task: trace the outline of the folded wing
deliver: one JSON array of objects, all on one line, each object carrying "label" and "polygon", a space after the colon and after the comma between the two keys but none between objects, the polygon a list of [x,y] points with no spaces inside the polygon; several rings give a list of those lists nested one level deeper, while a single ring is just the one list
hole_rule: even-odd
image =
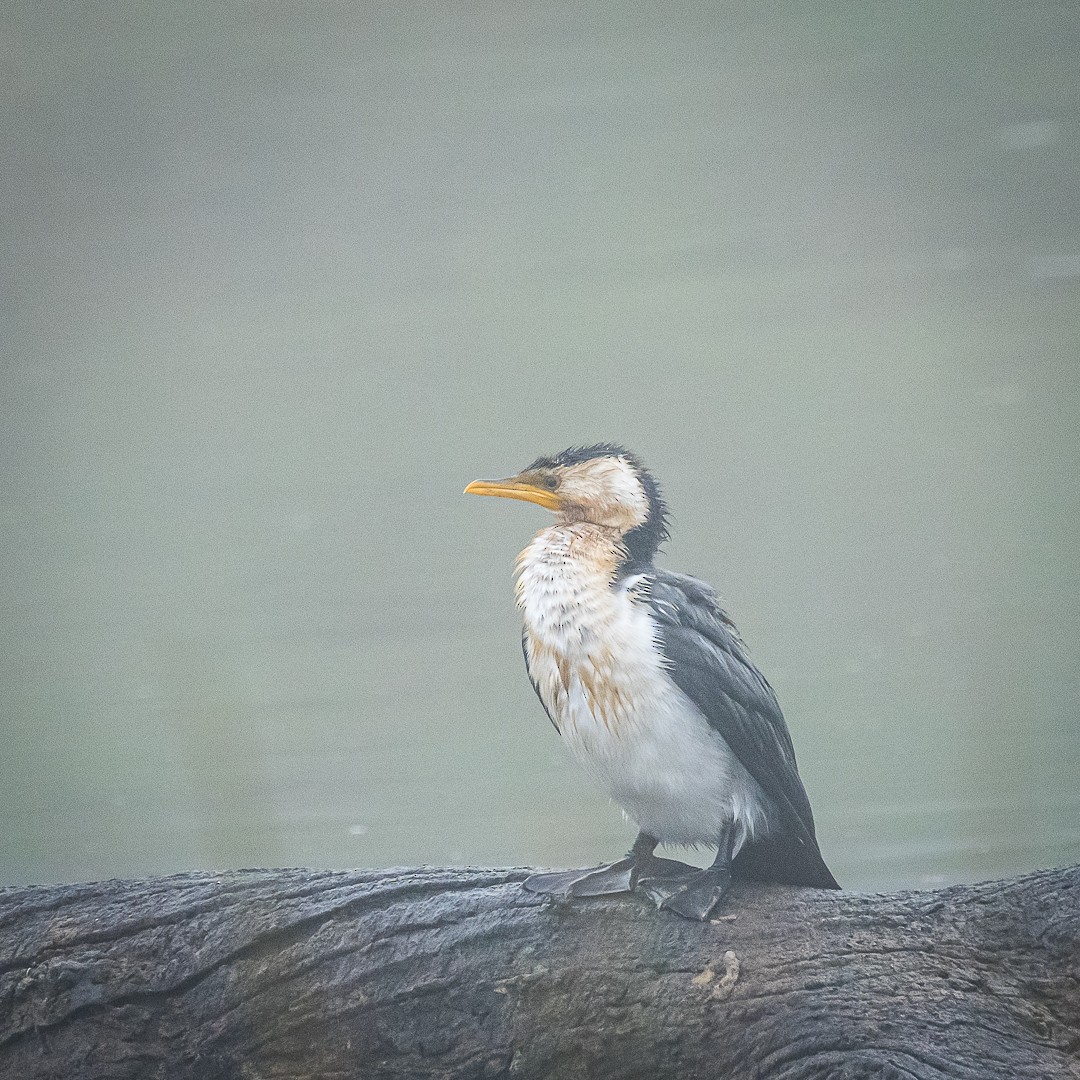
[{"label": "folded wing", "polygon": [[656,571],[649,575],[648,605],[655,620],[669,675],[688,697],[764,791],[774,810],[769,833],[744,845],[734,862],[734,869],[754,879],[831,888],[839,887],[823,860],[816,841],[812,811],[798,772],[794,751],[784,718],[771,686],[750,659],[734,626],[721,608],[713,591],[697,579],[665,571]]}]

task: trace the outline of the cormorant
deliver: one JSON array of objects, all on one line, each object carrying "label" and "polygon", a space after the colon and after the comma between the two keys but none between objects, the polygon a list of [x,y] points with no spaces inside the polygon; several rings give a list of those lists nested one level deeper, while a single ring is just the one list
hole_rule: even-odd
[{"label": "cormorant", "polygon": [[[710,587],[697,579],[657,568],[652,560],[668,535],[665,505],[657,482],[633,453],[607,442],[539,458],[519,474],[502,480],[472,482],[465,492],[530,501],[555,513],[555,523],[539,532],[517,559],[517,602],[525,620],[522,643],[528,674],[544,709],[572,752],[638,826],[641,832],[626,857],[606,867],[531,876],[524,884],[530,891],[567,896],[591,896],[642,888],[663,908],[693,919],[707,919],[734,877],[824,888],[839,888],[818,848],[810,805],[798,772],[790,736],[773,690],[751,660],[738,632]],[[703,870],[653,854],[658,843],[717,846],[715,862]]]}]

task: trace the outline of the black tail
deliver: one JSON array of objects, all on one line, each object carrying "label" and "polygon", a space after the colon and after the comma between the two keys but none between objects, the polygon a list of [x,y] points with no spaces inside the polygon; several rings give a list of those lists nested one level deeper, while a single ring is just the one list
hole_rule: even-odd
[{"label": "black tail", "polygon": [[746,843],[732,863],[732,869],[738,876],[755,881],[830,889],[838,889],[840,886],[825,863],[813,837],[802,839],[780,833],[766,836],[759,840]]}]

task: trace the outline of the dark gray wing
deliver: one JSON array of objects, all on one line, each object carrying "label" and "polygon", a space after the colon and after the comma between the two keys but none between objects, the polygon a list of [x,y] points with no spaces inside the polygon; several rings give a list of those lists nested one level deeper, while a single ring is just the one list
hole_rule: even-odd
[{"label": "dark gray wing", "polygon": [[527,631],[523,630],[522,637],[522,650],[525,662],[526,670],[534,690],[549,719],[556,731],[561,735],[561,731],[555,719],[552,715],[542,695],[541,695],[539,686],[531,671],[529,663]]},{"label": "dark gray wing", "polygon": [[712,589],[692,577],[657,570],[649,576],[648,604],[655,621],[670,677],[690,699],[762,789],[776,810],[771,834],[759,844],[748,844],[738,862],[752,866],[756,876],[799,884],[836,885],[818,850],[810,804],[799,776],[790,735],[772,687],[752,662],[731,620],[724,613]]}]

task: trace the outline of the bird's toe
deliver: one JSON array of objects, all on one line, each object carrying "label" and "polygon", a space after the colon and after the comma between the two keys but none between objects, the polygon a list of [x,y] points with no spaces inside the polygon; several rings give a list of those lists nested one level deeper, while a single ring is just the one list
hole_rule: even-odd
[{"label": "bird's toe", "polygon": [[638,862],[638,873],[639,881],[652,880],[684,880],[699,872],[698,868],[690,864],[676,860],[653,856]]},{"label": "bird's toe", "polygon": [[521,884],[525,890],[539,894],[569,896],[571,885],[594,871],[590,869],[578,869],[574,870],[529,875]]},{"label": "bird's toe", "polygon": [[524,889],[534,893],[567,897],[596,896],[629,892],[633,887],[635,868],[633,860],[626,858],[610,865],[586,869],[532,875],[522,883]]},{"label": "bird's toe", "polygon": [[592,872],[574,882],[570,889],[570,896],[596,896],[631,892],[635,877],[635,862],[627,858]]},{"label": "bird's toe", "polygon": [[655,903],[658,908],[662,908],[670,899],[683,892],[697,877],[700,871],[691,868],[687,868],[682,871],[659,875],[642,875],[636,883],[636,888],[647,895]]},{"label": "bird's toe", "polygon": [[725,890],[717,886],[696,886],[674,895],[660,905],[662,910],[670,911],[685,918],[698,921],[703,921],[708,918],[723,896]]},{"label": "bird's toe", "polygon": [[659,883],[659,887],[647,889],[659,908],[692,920],[703,921],[713,912],[730,885],[730,874],[718,872],[712,869],[697,872],[691,876]]}]

